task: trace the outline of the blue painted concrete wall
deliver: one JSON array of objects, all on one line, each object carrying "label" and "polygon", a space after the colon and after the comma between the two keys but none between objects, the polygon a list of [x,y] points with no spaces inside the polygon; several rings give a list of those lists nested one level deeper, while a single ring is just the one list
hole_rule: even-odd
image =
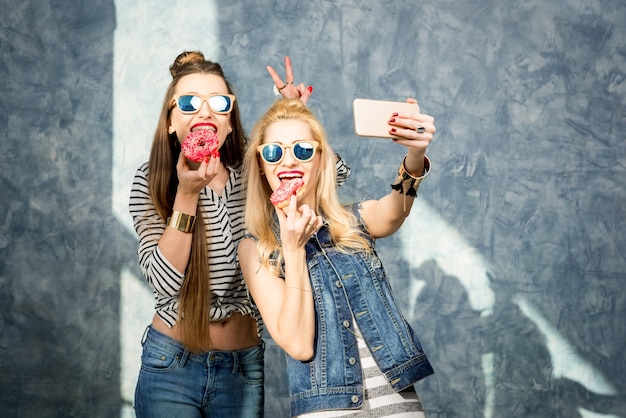
[{"label": "blue painted concrete wall", "polygon": [[[429,417],[626,417],[626,3],[620,0],[583,0],[507,2],[483,1],[267,1],[187,2],[196,14],[211,12],[220,29],[211,47],[235,86],[248,129],[274,98],[264,65],[281,66],[283,54],[292,56],[298,82],[314,85],[311,106],[324,122],[336,148],[353,167],[353,175],[340,192],[346,200],[386,193],[404,150],[384,140],[358,138],[353,134],[351,103],[357,96],[397,101],[416,96],[424,112],[436,117],[438,132],[430,150],[434,170],[420,190],[420,200],[401,232],[377,244],[406,315],[419,333],[437,374],[416,385]],[[108,0],[79,2],[0,0],[0,71],[2,91],[0,101],[0,327],[0,417],[108,417],[130,415],[133,395],[119,382],[125,373],[121,325],[134,320],[122,304],[121,277],[126,270],[138,277],[135,237],[113,212],[113,173],[119,172],[113,150],[115,85],[114,36],[123,4]],[[287,409],[282,353],[268,340],[267,416],[285,416]],[[162,20],[156,23],[178,32],[186,28],[166,2],[157,2]],[[151,70],[163,75],[177,51]],[[147,119],[152,130],[155,119],[137,109],[136,120]],[[155,24],[137,13],[136,25]],[[159,51],[157,37],[151,47]]]}]

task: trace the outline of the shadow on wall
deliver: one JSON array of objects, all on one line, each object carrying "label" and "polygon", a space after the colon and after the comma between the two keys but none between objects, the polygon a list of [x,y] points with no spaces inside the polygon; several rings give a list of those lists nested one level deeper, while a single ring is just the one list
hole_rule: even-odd
[{"label": "shadow on wall", "polygon": [[[411,277],[409,284],[398,279],[394,285],[406,289],[401,295],[411,321],[419,325],[419,332],[431,361],[435,364],[436,376],[417,384],[418,391],[425,394],[434,405],[446,405],[445,411],[467,411],[467,415],[487,418],[503,416],[527,417],[536,415],[555,417],[622,417],[626,410],[626,400],[611,381],[620,379],[602,364],[594,366],[593,361],[580,354],[572,343],[522,294],[513,294],[475,248],[471,248],[452,226],[443,221],[423,199],[416,202],[416,206],[401,231],[401,242],[409,242],[419,235],[419,241],[430,245],[416,246],[398,245],[411,269],[398,277]],[[438,416],[435,407],[432,416]],[[447,414],[441,409],[441,417]]]},{"label": "shadow on wall", "polygon": [[121,408],[119,380],[120,356],[119,326],[120,272],[125,264],[135,269],[135,239],[116,222],[111,212],[112,139],[111,134],[112,98],[112,44],[115,25],[113,1],[28,2],[3,0],[3,24],[0,30],[3,91],[0,100],[0,132],[4,139],[0,162],[0,190],[2,213],[0,224],[0,385],[0,417],[119,416]]}]

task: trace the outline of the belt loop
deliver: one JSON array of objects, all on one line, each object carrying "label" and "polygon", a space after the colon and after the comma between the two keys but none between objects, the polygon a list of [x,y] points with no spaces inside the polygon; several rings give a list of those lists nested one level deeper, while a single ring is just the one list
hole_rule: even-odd
[{"label": "belt loop", "polygon": [[179,361],[178,365],[181,369],[182,368],[185,366],[187,360],[188,360],[190,353],[191,352],[187,349],[184,349],[183,353]]},{"label": "belt loop", "polygon": [[148,325],[145,330],[141,339],[141,345],[143,346],[145,344],[147,337],[147,335],[150,329],[151,329],[151,325]]},{"label": "belt loop", "polygon": [[238,351],[233,351],[231,352],[233,360],[233,365],[232,374],[238,374],[239,372],[239,360]]}]

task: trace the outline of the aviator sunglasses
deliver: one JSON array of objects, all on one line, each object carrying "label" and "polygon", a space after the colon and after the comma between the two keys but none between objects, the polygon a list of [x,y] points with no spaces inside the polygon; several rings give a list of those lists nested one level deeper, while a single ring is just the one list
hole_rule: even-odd
[{"label": "aviator sunglasses", "polygon": [[293,142],[290,146],[285,146],[279,143],[269,143],[257,146],[257,150],[264,161],[269,164],[277,164],[281,162],[284,157],[286,148],[289,148],[294,158],[300,162],[309,162],[314,156],[319,144],[317,141],[311,140],[300,140]]},{"label": "aviator sunglasses", "polygon": [[190,94],[182,94],[184,95],[174,96],[170,105],[170,109],[176,105],[181,112],[185,114],[192,114],[196,113],[201,109],[203,102],[207,102],[209,107],[213,113],[220,114],[226,114],[231,112],[235,100],[235,96],[231,94],[212,94],[208,95]]}]

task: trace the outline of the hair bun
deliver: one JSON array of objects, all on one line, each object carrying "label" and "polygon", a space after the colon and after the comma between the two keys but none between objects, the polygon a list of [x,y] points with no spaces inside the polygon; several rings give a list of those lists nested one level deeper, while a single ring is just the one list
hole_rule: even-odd
[{"label": "hair bun", "polygon": [[202,52],[198,51],[185,51],[177,56],[173,63],[170,67],[170,74],[175,78],[179,71],[186,66],[186,65],[205,61],[205,58]]}]

